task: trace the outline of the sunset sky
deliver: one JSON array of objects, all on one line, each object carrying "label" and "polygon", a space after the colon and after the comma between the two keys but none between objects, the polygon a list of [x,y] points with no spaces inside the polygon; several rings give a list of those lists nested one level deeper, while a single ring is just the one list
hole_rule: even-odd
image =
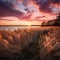
[{"label": "sunset sky", "polygon": [[45,21],[56,19],[56,17],[60,12],[60,0],[0,0],[0,25],[41,25],[42,22]]}]

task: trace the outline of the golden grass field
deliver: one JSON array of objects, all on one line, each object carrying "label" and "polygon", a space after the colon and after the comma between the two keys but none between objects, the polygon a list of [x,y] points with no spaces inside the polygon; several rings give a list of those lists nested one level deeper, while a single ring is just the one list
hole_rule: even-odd
[{"label": "golden grass field", "polygon": [[13,30],[0,30],[0,60],[3,60],[1,59],[6,60],[51,60],[55,59],[60,56],[60,27],[58,26],[43,26],[39,28],[37,28],[19,29],[20,28]]}]

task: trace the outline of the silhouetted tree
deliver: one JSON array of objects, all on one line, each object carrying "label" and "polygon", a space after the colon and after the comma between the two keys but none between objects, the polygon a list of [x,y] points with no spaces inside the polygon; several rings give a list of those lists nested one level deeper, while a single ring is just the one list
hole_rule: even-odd
[{"label": "silhouetted tree", "polygon": [[56,17],[58,18],[56,19],[54,24],[52,25],[55,25],[60,26],[60,15]]},{"label": "silhouetted tree", "polygon": [[47,21],[48,22],[43,22],[42,25],[53,26],[60,26],[60,14],[59,14],[56,19]]}]

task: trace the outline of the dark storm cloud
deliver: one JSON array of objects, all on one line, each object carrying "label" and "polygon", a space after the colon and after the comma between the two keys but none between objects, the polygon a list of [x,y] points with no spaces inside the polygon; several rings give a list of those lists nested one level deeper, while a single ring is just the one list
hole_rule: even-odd
[{"label": "dark storm cloud", "polygon": [[[11,0],[0,0],[0,17],[10,16],[14,16],[19,17],[23,14],[23,13],[17,10],[13,9],[14,6],[12,2],[8,2]],[[19,15],[20,15],[20,16],[19,16]]]},{"label": "dark storm cloud", "polygon": [[53,4],[60,3],[60,0],[50,0],[50,3],[55,3]]},{"label": "dark storm cloud", "polygon": [[60,4],[60,0],[31,0],[35,2],[34,3],[38,5],[40,10],[40,11],[47,12],[52,12],[52,8],[54,7],[51,7],[51,4]]},{"label": "dark storm cloud", "polygon": [[23,5],[26,6],[27,6],[30,1],[31,0],[21,0],[23,1]]}]

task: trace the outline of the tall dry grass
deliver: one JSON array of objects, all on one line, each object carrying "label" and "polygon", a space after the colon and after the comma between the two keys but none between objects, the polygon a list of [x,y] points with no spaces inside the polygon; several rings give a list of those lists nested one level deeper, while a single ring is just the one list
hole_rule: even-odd
[{"label": "tall dry grass", "polygon": [[22,29],[12,30],[14,31],[10,30],[0,30],[0,59],[3,59],[3,57],[7,59],[8,60],[41,60],[39,59],[44,60],[48,60],[48,58],[51,59],[53,58],[53,54],[54,54],[56,50],[60,49],[60,28],[59,28],[53,27],[55,28],[47,28],[49,29],[45,28],[41,29],[40,28],[38,29],[32,28],[34,29],[30,28],[32,29]]}]

